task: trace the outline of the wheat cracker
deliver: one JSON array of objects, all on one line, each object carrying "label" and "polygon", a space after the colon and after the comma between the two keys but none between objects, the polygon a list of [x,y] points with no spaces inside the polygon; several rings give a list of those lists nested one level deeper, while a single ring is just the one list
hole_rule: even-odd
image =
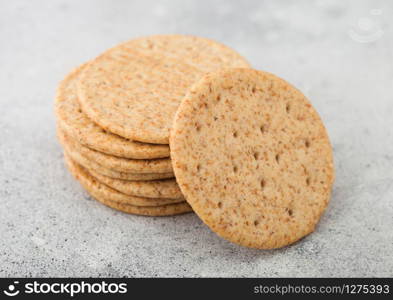
[{"label": "wheat cracker", "polygon": [[102,175],[112,178],[124,180],[137,180],[135,181],[144,180],[150,180],[167,179],[174,178],[174,173],[171,172],[167,173],[135,173],[119,172],[114,170],[108,169],[96,162],[88,159],[75,149],[73,148],[71,143],[68,143],[63,134],[60,134],[58,129],[58,139],[60,143],[64,148],[64,152],[76,162],[83,167],[89,171],[93,171]]},{"label": "wheat cracker", "polygon": [[303,94],[285,81],[269,73],[248,69],[228,69],[206,75],[192,87],[181,104],[176,114],[170,140],[171,155],[176,179],[186,199],[201,219],[216,233],[227,240],[248,247],[267,249],[282,247],[292,243],[312,232],[329,202],[334,176],[332,149],[326,130],[318,114]]},{"label": "wheat cracker", "polygon": [[93,171],[89,173],[99,181],[112,188],[125,194],[129,195],[152,198],[159,198],[184,199],[179,187],[177,184],[175,179],[156,180],[144,181],[139,181],[121,180],[112,178],[105,176]]},{"label": "wheat cracker", "polygon": [[175,204],[181,204],[185,200],[177,199],[172,199],[150,198],[138,197],[134,196],[126,195],[115,190],[111,188],[100,182],[90,174],[89,175],[88,171],[79,165],[66,155],[65,156],[66,164],[71,173],[80,183],[88,193],[98,200],[107,202],[107,201],[119,204],[120,205],[129,205],[134,206],[137,212],[137,207],[161,207],[166,205]]},{"label": "wheat cracker", "polygon": [[76,86],[79,76],[85,65],[82,65],[74,70],[61,81],[57,90],[55,108],[58,124],[66,134],[70,136],[81,144],[95,150],[111,155],[125,158],[140,159],[148,159],[169,157],[169,149],[168,145],[163,145],[149,144],[132,141],[106,131],[90,120],[82,111],[77,99]]},{"label": "wheat cracker", "polygon": [[78,99],[84,112],[95,122],[108,131],[129,139],[146,143],[169,144],[169,133],[176,110],[189,87],[206,72],[216,70],[225,67],[249,67],[248,62],[233,50],[216,42],[204,38],[182,35],[157,35],[137,39],[121,44],[109,50],[90,62],[82,73],[78,82]]},{"label": "wheat cracker", "polygon": [[173,172],[171,162],[169,158],[155,159],[145,160],[139,159],[137,160],[117,157],[93,150],[78,143],[69,136],[67,136],[59,127],[58,133],[70,149],[71,148],[75,152],[77,152],[88,159],[88,160],[93,161],[98,163],[105,168],[119,172],[134,173],[169,173]]}]

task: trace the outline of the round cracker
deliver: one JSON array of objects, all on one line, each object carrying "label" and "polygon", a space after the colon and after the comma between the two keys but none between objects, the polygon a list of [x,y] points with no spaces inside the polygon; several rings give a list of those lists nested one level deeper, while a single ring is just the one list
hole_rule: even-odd
[{"label": "round cracker", "polygon": [[58,137],[60,144],[62,144],[65,153],[81,166],[90,171],[94,171],[102,175],[112,178],[124,180],[135,180],[137,181],[142,180],[144,181],[149,180],[168,179],[174,177],[174,173],[171,172],[167,173],[132,173],[120,172],[113,170],[108,169],[95,162],[90,160],[77,151],[65,140],[65,136],[59,133],[58,129]]},{"label": "round cracker", "polygon": [[225,67],[249,67],[248,62],[233,50],[219,43],[203,38],[180,35],[162,35],[145,37],[133,40],[117,46],[109,50],[89,63],[78,81],[78,99],[84,112],[95,122],[108,131],[129,139],[147,143],[168,144],[169,140],[169,132],[176,109],[190,86],[207,71],[212,71]]},{"label": "round cracker", "polygon": [[74,152],[77,152],[91,161],[98,162],[102,166],[108,169],[120,172],[133,173],[169,173],[173,172],[170,158],[168,158],[145,160],[141,159],[137,160],[117,157],[93,150],[80,144],[67,135],[59,127],[58,131],[58,135],[60,135],[70,149],[71,148]]},{"label": "round cracker", "polygon": [[153,198],[157,198],[184,199],[179,187],[177,184],[175,179],[158,180],[144,181],[137,181],[121,180],[112,178],[105,176],[93,171],[90,171],[90,174],[96,178],[97,180],[114,189],[122,193],[135,196]]},{"label": "round cracker", "polygon": [[186,199],[201,219],[216,233],[227,240],[248,247],[268,249],[282,247],[298,240],[313,231],[329,201],[334,175],[332,150],[325,128],[318,114],[303,94],[283,80],[271,74],[250,69],[229,69],[206,75],[192,87],[177,111],[170,140],[171,156],[177,181]]},{"label": "round cracker", "polygon": [[169,157],[169,145],[163,145],[148,144],[129,140],[104,130],[89,119],[82,111],[77,99],[76,86],[79,76],[85,65],[77,68],[68,75],[60,84],[57,91],[55,108],[59,126],[61,127],[63,131],[81,144],[90,148],[110,155],[127,158],[136,159],[148,159]]},{"label": "round cracker", "polygon": [[66,154],[65,156],[66,163],[68,168],[72,174],[90,194],[96,199],[100,201],[107,201],[123,205],[130,205],[136,207],[160,207],[165,205],[181,203],[185,200],[177,199],[172,199],[150,198],[138,197],[134,196],[126,195],[115,190],[111,188],[100,182],[90,174],[89,174],[87,170],[73,161]]}]

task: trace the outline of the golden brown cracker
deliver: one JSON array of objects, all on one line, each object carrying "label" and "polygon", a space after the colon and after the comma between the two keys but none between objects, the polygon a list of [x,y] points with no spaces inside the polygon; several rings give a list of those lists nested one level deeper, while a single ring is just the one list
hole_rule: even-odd
[{"label": "golden brown cracker", "polygon": [[329,201],[334,177],[334,171],[332,150],[326,130],[318,114],[303,94],[287,82],[271,74],[250,69],[228,69],[206,75],[192,87],[181,104],[176,114],[170,140],[171,156],[177,181],[186,199],[198,215],[212,230],[225,239],[244,246],[265,249],[282,247],[298,240],[313,231]]}]

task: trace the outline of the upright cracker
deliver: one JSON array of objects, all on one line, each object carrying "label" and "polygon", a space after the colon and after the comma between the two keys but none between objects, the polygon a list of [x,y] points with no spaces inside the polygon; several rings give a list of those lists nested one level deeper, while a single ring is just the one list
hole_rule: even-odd
[{"label": "upright cracker", "polygon": [[83,111],[95,122],[108,131],[129,139],[148,143],[169,144],[169,132],[175,112],[181,100],[190,86],[207,71],[212,71],[225,67],[249,67],[247,61],[230,48],[210,40],[196,37],[179,35],[161,35],[141,38],[127,42],[111,49],[90,62],[82,74],[78,83],[78,98]]},{"label": "upright cracker", "polygon": [[96,178],[97,180],[114,189],[125,194],[130,195],[142,197],[153,198],[157,198],[184,199],[179,187],[177,184],[175,179],[158,180],[144,181],[137,181],[121,180],[108,177],[100,174],[90,170],[90,174]]},{"label": "upright cracker", "polygon": [[271,74],[249,69],[229,69],[206,75],[192,87],[177,111],[170,140],[171,156],[177,181],[186,199],[198,215],[212,230],[225,239],[244,246],[267,249],[282,247],[298,240],[313,231],[329,201],[334,175],[332,149],[324,126],[316,111],[302,93],[283,80]]},{"label": "upright cracker", "polygon": [[65,156],[66,165],[72,174],[91,195],[99,201],[103,202],[107,202],[116,203],[120,205],[130,205],[134,207],[137,212],[139,207],[161,207],[165,205],[176,204],[182,204],[183,200],[179,199],[170,199],[150,198],[138,197],[134,196],[126,195],[115,190],[101,183],[88,173],[88,171],[73,161],[67,156]]},{"label": "upright cracker", "polygon": [[64,148],[64,152],[76,162],[83,167],[89,171],[93,171],[102,175],[112,178],[124,180],[153,180],[174,178],[174,174],[172,172],[166,173],[135,173],[119,172],[114,170],[108,169],[99,164],[94,161],[90,160],[84,156],[82,154],[72,147],[72,145],[65,140],[65,136],[59,133],[58,129],[58,137],[59,141]]},{"label": "upright cracker", "polygon": [[145,160],[139,159],[137,160],[117,157],[109,155],[93,150],[78,143],[68,136],[59,128],[58,133],[69,147],[91,161],[97,162],[104,167],[108,169],[120,172],[137,173],[169,173],[173,171],[170,159],[168,158]]},{"label": "upright cracker", "polygon": [[104,130],[89,119],[81,110],[77,97],[76,90],[76,86],[79,76],[85,65],[77,68],[66,77],[60,84],[57,91],[55,108],[58,124],[66,134],[70,136],[81,144],[93,149],[110,155],[127,158],[138,159],[148,159],[169,157],[169,149],[168,145],[158,145],[141,143],[132,141],[111,133]]}]

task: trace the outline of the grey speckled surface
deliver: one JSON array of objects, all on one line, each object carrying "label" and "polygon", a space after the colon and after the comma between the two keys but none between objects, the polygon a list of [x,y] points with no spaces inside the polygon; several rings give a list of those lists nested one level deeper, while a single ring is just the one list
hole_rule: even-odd
[{"label": "grey speckled surface", "polygon": [[[393,66],[392,1],[181,1],[17,1],[0,1],[0,276],[393,276]],[[328,128],[335,151],[337,178],[331,203],[315,233],[288,248],[272,251],[258,251],[238,247],[219,238],[191,214],[168,218],[145,218],[118,213],[93,201],[70,176],[63,165],[61,150],[56,140],[53,107],[54,92],[58,82],[73,67],[93,57],[114,44],[141,35],[173,32],[194,34],[212,38],[230,45],[248,58],[254,67],[275,73],[293,83],[306,93],[319,111]]]}]

